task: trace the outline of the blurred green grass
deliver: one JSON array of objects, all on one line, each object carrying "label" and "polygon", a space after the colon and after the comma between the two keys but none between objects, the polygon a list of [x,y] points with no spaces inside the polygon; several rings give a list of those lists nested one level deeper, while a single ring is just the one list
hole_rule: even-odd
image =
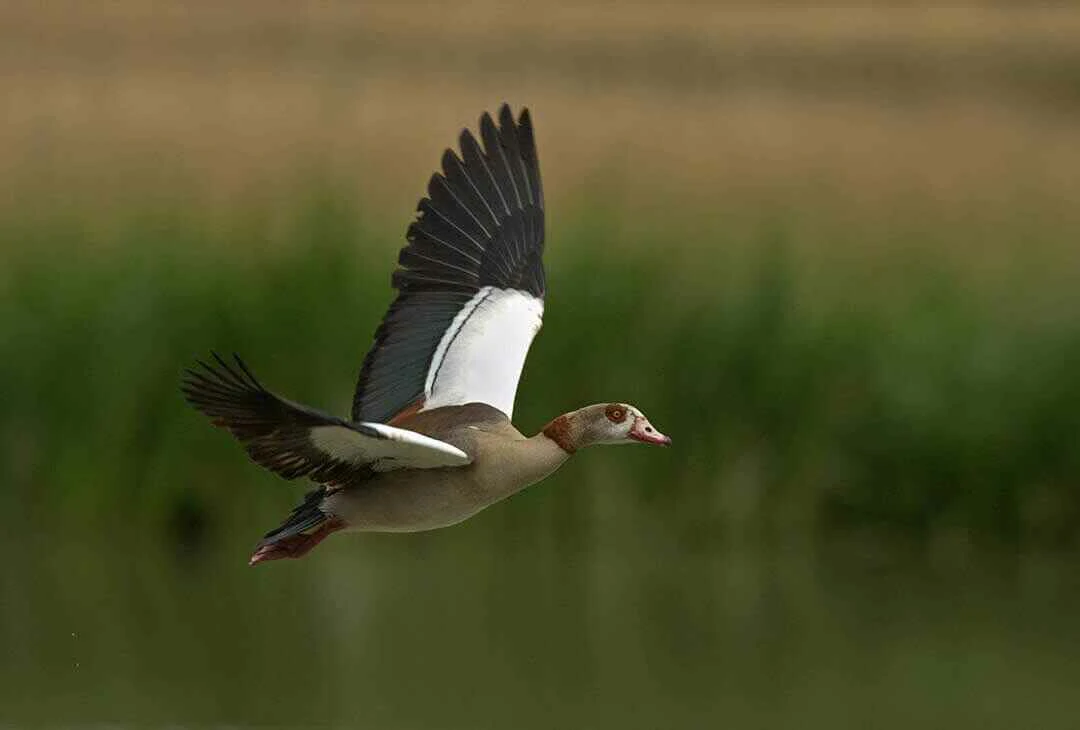
[{"label": "blurred green grass", "polygon": [[[620,210],[587,204],[556,224],[549,242],[549,311],[524,373],[515,421],[531,433],[554,415],[590,402],[619,399],[636,403],[676,442],[673,450],[584,454],[516,509],[503,507],[489,518],[494,530],[553,524],[569,535],[602,535],[614,513],[635,521],[654,520],[691,544],[730,539],[801,539],[839,530],[882,530],[929,540],[944,536],[1050,545],[1074,543],[1080,527],[1080,376],[1080,324],[1066,312],[1051,317],[1016,303],[1047,298],[1046,281],[1020,268],[979,287],[949,256],[926,256],[925,247],[862,241],[891,251],[874,261],[809,261],[798,216],[772,215],[737,240],[721,226],[676,231],[662,221],[635,227],[620,225]],[[248,464],[238,449],[184,404],[176,388],[182,369],[212,349],[240,352],[269,387],[288,397],[345,415],[357,369],[390,296],[388,281],[398,243],[364,225],[365,213],[332,187],[316,187],[287,210],[237,212],[231,219],[135,206],[109,233],[109,246],[96,245],[79,215],[44,218],[6,213],[0,234],[11,243],[0,290],[0,377],[5,386],[0,428],[4,452],[0,506],[8,526],[46,524],[76,531],[131,530],[180,544],[222,541],[229,534],[249,543],[300,494]],[[947,232],[955,246],[1015,248],[1013,236],[1033,233],[1002,228],[995,243],[985,229],[956,227]],[[698,236],[696,246],[670,246],[671,237]],[[916,225],[880,236],[918,236]]]}]

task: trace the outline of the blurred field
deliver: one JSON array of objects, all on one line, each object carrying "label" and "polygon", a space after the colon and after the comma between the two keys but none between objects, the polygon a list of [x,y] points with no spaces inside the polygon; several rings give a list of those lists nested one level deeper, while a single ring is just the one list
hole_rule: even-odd
[{"label": "blurred field", "polygon": [[[949,11],[922,4],[841,10],[713,5],[418,3],[42,4],[18,0],[0,10],[0,421],[0,545],[28,556],[0,580],[0,723],[346,723],[361,711],[373,727],[475,727],[475,676],[495,677],[489,726],[698,727],[720,716],[738,726],[1070,726],[1077,592],[1070,563],[1080,532],[1080,11],[994,3]],[[407,222],[442,149],[503,99],[534,112],[549,212],[547,318],[525,369],[515,421],[526,432],[587,401],[629,399],[675,440],[675,449],[585,452],[549,481],[449,532],[340,541],[304,563],[254,578],[240,570],[254,539],[279,520],[301,491],[259,471],[180,400],[180,370],[211,349],[240,352],[270,388],[343,415],[369,339],[390,297],[389,278]],[[307,672],[282,671],[277,649]]]},{"label": "blurred field", "polygon": [[[898,8],[850,13],[797,10],[558,6],[551,11],[477,4],[458,12],[425,5],[309,5],[298,17],[292,4],[155,8],[116,2],[102,15],[79,3],[47,10],[15,2],[0,27],[6,112],[0,122],[3,247],[9,260],[3,278],[7,382],[17,384],[5,417],[16,494],[80,491],[82,483],[112,484],[75,498],[77,515],[91,499],[101,515],[132,488],[151,506],[166,500],[162,479],[180,494],[194,481],[179,454],[217,444],[178,406],[172,388],[177,369],[208,348],[243,350],[278,387],[344,407],[356,367],[389,294],[385,283],[412,206],[441,148],[502,98],[531,105],[537,118],[550,208],[552,295],[547,324],[523,385],[522,414],[532,428],[581,399],[633,396],[681,435],[681,456],[654,463],[673,489],[710,504],[710,520],[811,525],[839,516],[927,529],[941,524],[1058,541],[1076,525],[1076,272],[1080,226],[1079,15],[1060,10]],[[47,448],[61,428],[72,429],[59,455]],[[107,478],[63,479],[61,468]],[[97,405],[70,417],[71,400]]]},{"label": "blurred field", "polygon": [[419,4],[272,3],[166,6],[118,1],[103,12],[82,3],[6,4],[0,30],[0,92],[7,108],[0,122],[0,164],[11,172],[0,182],[2,198],[22,210],[88,205],[126,207],[133,189],[156,198],[192,197],[200,206],[233,207],[243,200],[291,200],[297,176],[331,175],[345,194],[392,213],[382,223],[400,225],[427,171],[456,130],[504,99],[533,107],[543,120],[539,130],[555,215],[587,190],[667,218],[728,206],[741,209],[765,203],[880,220],[895,209],[998,216],[1019,197],[1040,213],[1075,217],[1080,148],[1075,120],[1080,96],[1080,15],[1065,8],[1038,10],[998,7],[946,10],[919,7],[848,10],[710,8],[691,3],[657,7],[622,4],[510,5],[481,2],[459,7]]}]

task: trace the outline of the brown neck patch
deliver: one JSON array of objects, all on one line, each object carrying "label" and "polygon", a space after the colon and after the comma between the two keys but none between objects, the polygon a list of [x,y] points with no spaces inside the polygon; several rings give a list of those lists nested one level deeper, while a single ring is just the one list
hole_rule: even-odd
[{"label": "brown neck patch", "polygon": [[561,449],[570,454],[575,453],[576,449],[575,441],[570,420],[566,414],[559,416],[547,424],[542,431],[542,433],[557,444]]}]

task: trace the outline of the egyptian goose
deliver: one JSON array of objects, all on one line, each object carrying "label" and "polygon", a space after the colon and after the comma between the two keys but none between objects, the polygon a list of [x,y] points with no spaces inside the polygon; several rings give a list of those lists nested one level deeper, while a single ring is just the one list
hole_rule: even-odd
[{"label": "egyptian goose", "polygon": [[632,442],[671,444],[636,407],[619,402],[592,405],[558,416],[533,437],[524,437],[511,423],[516,389],[529,346],[540,327],[545,297],[543,198],[532,123],[527,109],[515,121],[508,105],[501,106],[497,124],[488,113],[480,117],[480,142],[466,129],[460,135],[461,156],[448,149],[442,156],[442,173],[433,174],[391,281],[398,294],[379,326],[360,373],[349,421],[286,400],[266,390],[237,355],[231,363],[214,354],[212,363],[187,370],[181,389],[189,403],[243,443],[251,460],[289,480],[305,476],[318,484],[290,516],[259,542],[249,564],[303,556],[328,535],[344,528],[366,531],[422,531],[452,525],[548,476],[583,446]]}]

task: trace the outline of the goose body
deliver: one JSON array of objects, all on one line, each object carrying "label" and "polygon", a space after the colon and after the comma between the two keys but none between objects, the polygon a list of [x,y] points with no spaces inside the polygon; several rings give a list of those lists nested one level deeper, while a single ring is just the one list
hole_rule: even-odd
[{"label": "goose body", "polygon": [[531,343],[541,326],[545,297],[543,197],[531,120],[527,109],[516,120],[504,104],[497,122],[487,113],[480,118],[481,143],[467,130],[460,135],[460,155],[447,149],[407,234],[391,284],[399,292],[375,334],[373,345],[363,363],[348,421],[284,399],[266,390],[237,355],[231,363],[214,354],[214,360],[187,371],[181,390],[191,404],[242,442],[251,459],[287,479],[307,477],[318,485],[279,527],[266,534],[251,557],[251,563],[304,555],[328,535],[340,529],[397,532],[428,530],[452,525],[548,476],[584,445],[633,441],[667,445],[671,441],[656,430],[636,407],[620,403],[595,404],[554,418],[540,433],[527,438],[511,424],[518,381]]},{"label": "goose body", "polygon": [[364,489],[338,491],[326,500],[329,510],[357,529],[380,531],[420,531],[452,525],[546,477],[567,460],[570,455],[542,433],[529,439],[519,432],[501,412],[482,404],[450,406],[420,413],[404,423],[405,427],[429,434],[464,451],[470,458],[468,465],[430,470],[404,469],[387,472],[368,482]]}]

